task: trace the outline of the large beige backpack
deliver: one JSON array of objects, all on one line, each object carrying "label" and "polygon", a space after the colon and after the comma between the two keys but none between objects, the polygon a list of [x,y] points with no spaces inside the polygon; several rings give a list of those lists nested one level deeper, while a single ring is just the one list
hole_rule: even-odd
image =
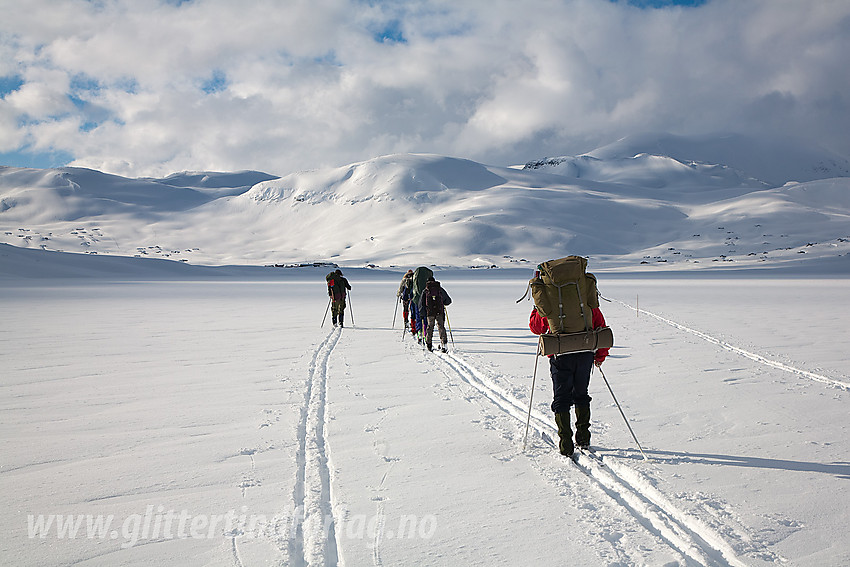
[{"label": "large beige backpack", "polygon": [[587,259],[579,256],[569,256],[560,259],[547,261],[539,266],[539,274],[528,282],[537,311],[549,321],[550,334],[540,336],[540,354],[557,354],[581,351],[589,351],[613,346],[613,335],[608,327],[594,330],[592,322],[592,309],[599,307],[596,276],[586,272]]},{"label": "large beige backpack", "polygon": [[579,256],[569,256],[561,259],[547,261],[539,266],[539,275],[531,279],[529,283],[533,299],[539,313],[548,319],[550,329],[552,333],[592,330],[592,309],[599,307],[596,277],[586,272],[587,259]]}]

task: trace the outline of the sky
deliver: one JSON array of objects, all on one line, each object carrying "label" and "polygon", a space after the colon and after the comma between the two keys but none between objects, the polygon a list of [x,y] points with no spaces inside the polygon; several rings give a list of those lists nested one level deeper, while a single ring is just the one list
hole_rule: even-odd
[{"label": "sky", "polygon": [[126,176],[164,176],[177,171],[231,171],[254,169],[281,176],[301,170],[343,165],[397,152],[432,153],[476,160],[491,165],[513,165],[549,156],[580,154],[633,133],[656,132],[691,135],[734,132],[762,136],[804,138],[848,157],[850,149],[850,3],[846,0],[543,0],[258,0],[246,3],[219,0],[0,0],[0,165],[24,167],[84,166]]}]

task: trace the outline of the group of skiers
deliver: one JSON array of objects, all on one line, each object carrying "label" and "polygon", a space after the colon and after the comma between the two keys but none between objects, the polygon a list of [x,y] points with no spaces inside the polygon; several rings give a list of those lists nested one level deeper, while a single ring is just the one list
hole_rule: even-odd
[{"label": "group of skiers", "polygon": [[[437,327],[440,340],[439,351],[448,352],[448,336],[446,330],[446,322],[447,318],[445,308],[453,301],[433,275],[433,271],[426,267],[420,267],[415,270],[408,270],[402,279],[397,294],[397,301],[402,304],[405,329],[430,351],[433,350],[433,332]],[[325,276],[330,300],[328,306],[331,312],[334,327],[344,327],[344,315],[347,293],[352,287],[339,268]]]},{"label": "group of skiers", "polygon": [[433,351],[433,335],[435,327],[438,329],[440,341],[439,351],[448,352],[448,338],[446,330],[446,307],[451,304],[451,298],[438,281],[434,278],[432,270],[426,267],[420,267],[415,270],[408,270],[402,279],[397,292],[397,300],[402,306],[405,330],[410,332],[414,337],[430,351]]},{"label": "group of skiers", "polygon": [[[559,435],[559,452],[570,457],[577,448],[590,448],[590,397],[588,390],[593,365],[600,366],[607,356],[610,348],[604,347],[595,334],[601,329],[608,330],[598,302],[595,276],[585,272],[586,260],[575,255],[541,264],[529,284],[535,304],[529,319],[529,330],[538,335],[555,335],[556,339],[579,334],[582,341],[593,335],[594,347],[573,349],[569,347],[558,348],[550,354],[541,350],[537,354],[548,354],[553,385],[553,401],[551,405]],[[446,306],[451,305],[451,298],[434,277],[432,270],[424,266],[405,272],[397,292],[397,302],[402,305],[405,329],[430,351],[433,351],[433,334],[436,326],[440,339],[439,351],[448,352],[448,346]],[[346,294],[352,287],[338,268],[326,276],[334,326],[343,326]],[[575,407],[575,436],[572,432],[570,410]]]}]

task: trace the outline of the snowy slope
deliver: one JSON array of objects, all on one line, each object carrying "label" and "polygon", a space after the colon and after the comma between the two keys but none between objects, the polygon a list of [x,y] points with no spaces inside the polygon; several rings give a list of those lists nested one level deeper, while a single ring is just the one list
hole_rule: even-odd
[{"label": "snowy slope", "polygon": [[0,167],[0,175],[4,189],[0,209],[9,220],[39,222],[88,220],[92,217],[140,216],[142,220],[152,220],[154,214],[191,209],[220,196],[243,192],[256,183],[274,177],[256,172],[246,172],[231,174],[175,174],[162,180],[144,179],[134,180],[87,169],[69,167],[49,170],[41,170]]},{"label": "snowy slope", "polygon": [[348,266],[430,264],[449,266],[520,266],[572,253],[590,256],[603,268],[658,270],[753,266],[774,267],[846,257],[850,227],[846,194],[850,191],[850,167],[837,156],[788,143],[760,144],[741,138],[684,139],[663,134],[627,139],[585,155],[537,160],[523,169],[491,166],[457,158],[424,154],[385,156],[328,170],[294,173],[280,177],[254,172],[227,174],[184,173],[158,180],[129,180],[87,170],[24,170],[9,168],[0,169],[0,242],[31,248],[129,256],[162,257],[198,264],[266,264],[326,261]]},{"label": "snowy slope", "polygon": [[151,179],[151,181],[164,185],[180,188],[189,188],[215,198],[239,195],[250,189],[255,184],[277,178],[276,176],[256,171],[242,171],[240,172],[185,172],[175,173],[164,178],[156,179]]},{"label": "snowy slope", "polygon": [[630,158],[640,154],[663,156],[685,163],[722,165],[737,171],[744,176],[756,179],[773,186],[778,186],[791,181],[801,182],[827,178],[850,176],[850,160],[809,142],[786,139],[761,139],[738,134],[720,136],[688,137],[665,134],[641,134],[626,137],[616,142],[591,151],[587,155],[603,160]]}]

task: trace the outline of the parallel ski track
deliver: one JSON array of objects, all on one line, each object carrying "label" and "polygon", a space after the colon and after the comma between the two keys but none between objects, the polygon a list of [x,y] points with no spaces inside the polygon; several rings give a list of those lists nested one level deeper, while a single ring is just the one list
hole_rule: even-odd
[{"label": "parallel ski track", "polygon": [[[621,506],[642,525],[683,556],[689,565],[699,565],[707,567],[745,567],[745,563],[737,555],[733,548],[717,533],[698,519],[679,509],[637,471],[610,458],[588,453],[579,453],[575,460],[557,456],[565,461],[575,464],[576,468],[597,484],[617,505]],[[438,354],[438,360],[442,361],[445,374],[457,376],[477,390],[500,409],[520,422],[524,428],[528,413],[526,406],[494,383],[481,371],[457,354]],[[539,435],[557,436],[557,426],[539,411],[533,410],[530,425]]]},{"label": "parallel ski track", "polygon": [[296,523],[294,537],[291,541],[290,556],[296,564],[312,567],[322,567],[339,565],[339,554],[333,510],[331,488],[331,477],[325,423],[327,385],[329,370],[330,357],[341,336],[342,328],[336,328],[330,332],[314,351],[310,366],[301,418],[298,429],[299,445],[296,458],[298,465],[294,495],[296,507],[302,511],[301,520]]},{"label": "parallel ski track", "polygon": [[615,300],[620,304],[639,313],[644,314],[673,327],[691,334],[719,346],[724,349],[770,367],[778,369],[822,383],[845,390],[850,390],[850,383],[837,380],[815,373],[796,368],[764,357],[733,345],[708,334],[676,322],[651,312],[636,307],[621,301]]}]

